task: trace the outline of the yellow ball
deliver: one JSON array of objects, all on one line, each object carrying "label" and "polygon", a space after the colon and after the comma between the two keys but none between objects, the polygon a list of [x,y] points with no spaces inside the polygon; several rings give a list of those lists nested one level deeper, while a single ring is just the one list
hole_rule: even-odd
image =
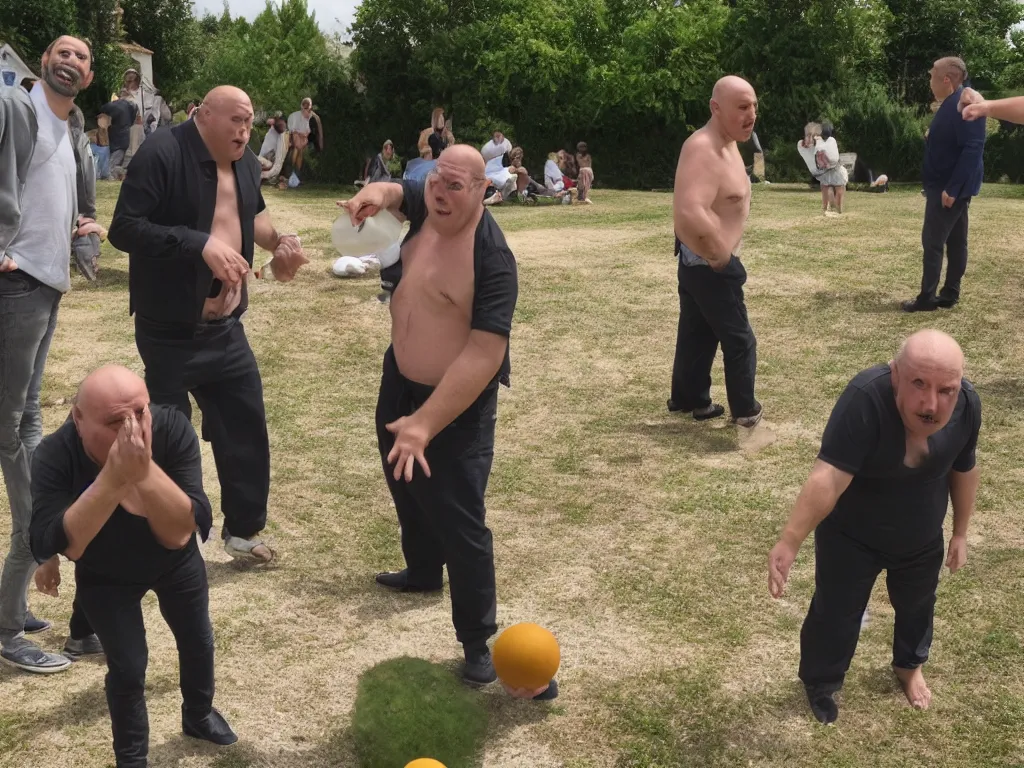
[{"label": "yellow ball", "polygon": [[446,768],[443,764],[436,760],[429,758],[419,758],[407,764],[404,768]]},{"label": "yellow ball", "polygon": [[511,688],[533,690],[546,686],[556,673],[560,664],[560,650],[557,640],[551,632],[533,623],[520,623],[507,628],[498,638],[494,644],[492,652],[493,663],[498,677]]}]

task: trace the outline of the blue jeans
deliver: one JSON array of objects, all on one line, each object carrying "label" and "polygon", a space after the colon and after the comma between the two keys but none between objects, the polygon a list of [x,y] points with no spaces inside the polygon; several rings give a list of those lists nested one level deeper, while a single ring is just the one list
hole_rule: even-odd
[{"label": "blue jeans", "polygon": [[42,438],[40,391],[43,371],[56,322],[61,293],[20,271],[0,273],[0,466],[5,482],[12,515],[11,544],[0,578],[0,643],[6,643],[22,633],[27,613],[27,591],[37,565],[30,548],[29,532],[32,510],[30,487],[30,466],[32,455]]},{"label": "blue jeans", "polygon": [[99,146],[93,143],[91,147],[96,163],[96,177],[99,179],[108,179],[110,176],[110,150],[109,146]]}]

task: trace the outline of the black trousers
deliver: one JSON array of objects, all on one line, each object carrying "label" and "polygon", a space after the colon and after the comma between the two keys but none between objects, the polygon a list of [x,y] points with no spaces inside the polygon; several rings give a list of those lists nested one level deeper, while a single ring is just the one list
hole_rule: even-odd
[{"label": "black trousers", "polygon": [[670,397],[682,410],[690,411],[711,405],[711,369],[720,343],[722,348],[728,401],[731,414],[735,419],[757,414],[761,407],[754,397],[756,366],[756,339],[750,325],[744,301],[743,287],[747,276],[740,259],[732,257],[725,269],[718,273],[707,266],[686,266],[680,259],[678,270],[678,288],[680,303],[680,312]]},{"label": "black trousers", "polygon": [[93,634],[93,628],[86,617],[76,590],[76,596],[73,601],[73,609],[69,624],[70,633],[70,637],[75,640],[81,640]]},{"label": "black trousers", "polygon": [[899,668],[914,669],[927,661],[933,634],[934,610],[939,573],[943,563],[943,541],[941,532],[935,540],[919,551],[899,556],[887,555],[863,545],[825,522],[815,531],[815,591],[801,631],[801,653],[799,677],[807,685],[823,685],[839,690],[854,654],[859,638],[862,618],[877,576],[884,568],[890,601],[895,611],[892,665]]},{"label": "black trousers", "polygon": [[194,538],[188,556],[178,565],[151,585],[104,583],[93,576],[78,581],[77,598],[105,650],[108,670],[105,687],[112,724],[113,742],[117,768],[147,768],[149,725],[144,691],[148,654],[141,604],[142,597],[152,589],[157,596],[161,612],[175,638],[178,650],[180,683],[184,710],[199,719],[210,713],[214,694],[214,643],[208,608],[208,586],[205,565]]},{"label": "black trousers", "polygon": [[928,190],[922,235],[923,257],[923,274],[919,300],[929,302],[935,301],[945,254],[948,260],[945,283],[942,292],[943,298],[959,299],[962,278],[966,271],[968,256],[968,231],[970,198],[958,198],[950,208],[943,207],[941,199],[942,192]]},{"label": "black trousers", "polygon": [[202,413],[202,437],[211,443],[221,487],[221,505],[225,521],[224,528],[233,535],[248,539],[266,526],[270,479],[270,455],[262,383],[257,364],[241,323],[234,318],[201,324],[193,328],[169,327],[136,316],[136,343],[145,367],[145,379],[152,402],[176,406],[191,419],[191,406],[188,395],[192,394]]},{"label": "black trousers", "polygon": [[424,454],[432,472],[428,479],[418,464],[411,482],[393,479],[394,466],[386,461],[395,439],[385,425],[414,412],[430,395],[434,388],[405,379],[399,371],[392,348],[385,355],[375,421],[381,459],[401,527],[401,542],[411,584],[426,587],[441,587],[444,568],[447,564],[452,604],[452,617],[458,641],[465,646],[479,646],[496,633],[496,593],[492,535],[485,523],[485,494],[493,459],[498,385],[490,385],[469,408],[432,440]]}]

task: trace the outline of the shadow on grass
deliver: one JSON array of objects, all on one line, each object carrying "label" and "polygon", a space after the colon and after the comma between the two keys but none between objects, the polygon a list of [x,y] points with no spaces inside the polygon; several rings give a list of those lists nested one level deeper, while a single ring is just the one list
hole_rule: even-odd
[{"label": "shadow on grass", "polygon": [[101,258],[95,282],[90,287],[95,288],[122,287],[127,288],[129,284],[129,274],[127,270],[117,269],[103,263],[103,259]]},{"label": "shadow on grass", "polygon": [[[700,453],[718,453],[735,452],[739,450],[737,434],[734,429],[726,427],[714,427],[705,422],[698,422],[687,414],[674,414],[666,421],[654,423],[639,423],[636,427],[637,432],[674,450],[688,448]],[[724,417],[716,421],[722,421]]]},{"label": "shadow on grass", "polygon": [[818,291],[812,297],[811,302],[813,307],[818,310],[835,310],[868,314],[889,314],[896,315],[900,313],[900,306],[898,301],[879,291],[868,291],[835,293],[823,291]]}]

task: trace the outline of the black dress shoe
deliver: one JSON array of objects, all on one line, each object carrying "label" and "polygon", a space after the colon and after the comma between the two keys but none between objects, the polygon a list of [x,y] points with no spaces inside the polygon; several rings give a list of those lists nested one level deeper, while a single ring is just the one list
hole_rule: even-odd
[{"label": "black dress shoe", "polygon": [[195,718],[185,711],[183,706],[182,723],[182,730],[184,735],[193,738],[204,740],[218,745],[225,746],[236,743],[238,738],[222,715],[215,709],[211,709],[210,713],[201,718]]},{"label": "black dress shoe", "polygon": [[465,662],[462,668],[461,675],[465,682],[475,686],[484,686],[495,682],[497,677],[489,650],[485,644],[482,648],[465,648]]},{"label": "black dress shoe", "polygon": [[937,307],[946,309],[954,307],[958,302],[959,298],[960,297],[944,290],[939,293],[935,303]]},{"label": "black dress shoe", "polygon": [[408,578],[408,569],[404,569],[396,572],[384,572],[378,573],[375,577],[376,582],[383,586],[396,591],[408,593],[430,593],[442,591],[443,584],[431,585],[424,586],[422,585],[410,584]]},{"label": "black dress shoe", "polygon": [[834,699],[836,691],[833,687],[813,686],[804,686],[810,707],[815,718],[821,723],[826,725],[834,723],[838,717],[838,707]]},{"label": "black dress shoe", "polygon": [[533,698],[534,701],[550,701],[556,699],[559,694],[559,690],[557,680],[553,679],[552,678],[547,689]]},{"label": "black dress shoe", "polygon": [[918,297],[918,299],[909,300],[902,302],[901,307],[902,311],[909,313],[925,311],[935,311],[939,306],[933,301],[921,301]]}]

